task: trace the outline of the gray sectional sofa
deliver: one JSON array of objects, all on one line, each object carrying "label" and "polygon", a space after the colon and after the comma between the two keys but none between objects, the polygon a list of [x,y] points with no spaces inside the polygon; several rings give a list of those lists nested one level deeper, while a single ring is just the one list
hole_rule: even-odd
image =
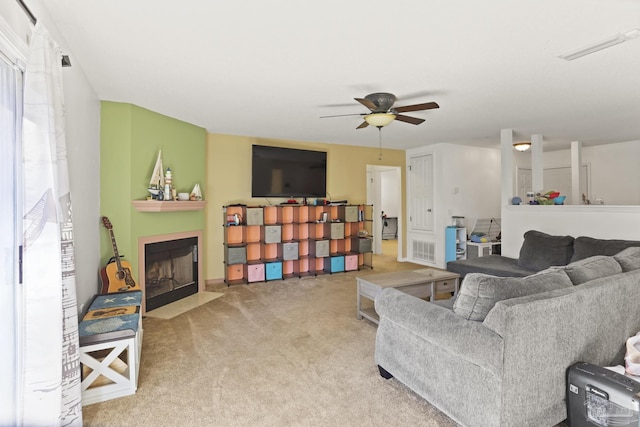
[{"label": "gray sectional sofa", "polygon": [[551,266],[560,266],[596,255],[606,255],[611,256],[628,247],[640,247],[640,241],[599,239],[583,236],[575,238],[571,236],[555,236],[531,229],[524,234],[524,241],[517,259],[497,255],[493,255],[456,261],[447,262],[447,270],[459,274],[462,280],[467,273],[478,272],[503,277],[524,277],[545,269]]},{"label": "gray sectional sofa", "polygon": [[467,274],[457,296],[449,300],[430,303],[393,289],[386,289],[375,299],[375,308],[380,317],[376,340],[375,359],[384,378],[394,377],[462,425],[478,427],[491,426],[552,426],[566,419],[565,393],[566,369],[576,362],[582,361],[605,366],[623,363],[626,339],[640,331],[640,248],[628,248],[613,256],[596,255],[559,267],[552,267],[526,277],[499,277],[478,273]]}]

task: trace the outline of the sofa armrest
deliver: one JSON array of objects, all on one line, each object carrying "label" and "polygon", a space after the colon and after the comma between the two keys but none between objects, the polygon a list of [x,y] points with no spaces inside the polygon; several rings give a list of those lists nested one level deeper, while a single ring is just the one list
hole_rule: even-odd
[{"label": "sofa armrest", "polygon": [[499,335],[487,328],[480,322],[467,320],[445,307],[425,301],[392,288],[388,288],[382,291],[375,299],[375,308],[380,318],[379,328],[385,328],[387,323],[392,323],[394,327],[405,329],[425,341],[469,362],[487,369],[495,374],[500,374],[502,365],[503,340]]},{"label": "sofa armrest", "polygon": [[532,303],[537,301],[552,300],[555,298],[575,292],[575,288],[563,288],[531,295],[509,299],[497,302],[494,307],[490,310],[483,322],[483,325],[497,334],[503,337],[505,336],[512,312],[512,307],[520,305]]}]

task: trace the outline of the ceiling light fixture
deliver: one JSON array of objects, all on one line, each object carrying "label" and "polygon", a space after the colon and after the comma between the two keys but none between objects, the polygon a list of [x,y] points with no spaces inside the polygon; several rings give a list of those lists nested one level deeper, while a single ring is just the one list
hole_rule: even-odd
[{"label": "ceiling light fixture", "polygon": [[571,61],[590,54],[616,45],[637,37],[640,36],[640,28],[635,28],[623,33],[619,33],[605,39],[582,48],[559,55],[559,57],[568,61]]},{"label": "ceiling light fixture", "polygon": [[531,142],[518,142],[513,144],[514,149],[521,152],[526,151],[531,147]]},{"label": "ceiling light fixture", "polygon": [[396,118],[396,114],[386,113],[373,113],[365,116],[364,119],[368,124],[377,127],[383,127],[388,125]]}]

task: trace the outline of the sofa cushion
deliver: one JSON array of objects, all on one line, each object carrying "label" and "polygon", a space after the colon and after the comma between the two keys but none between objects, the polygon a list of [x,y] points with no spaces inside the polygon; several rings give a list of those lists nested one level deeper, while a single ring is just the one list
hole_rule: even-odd
[{"label": "sofa cushion", "polygon": [[529,230],[524,235],[524,241],[520,251],[518,262],[518,266],[529,270],[540,271],[552,266],[560,266],[568,264],[572,258],[574,238],[571,236],[554,236],[534,230]]},{"label": "sofa cushion", "polygon": [[571,263],[563,268],[562,268],[568,275],[574,285],[579,285],[595,279],[614,275],[622,272],[621,266],[612,256],[594,256],[578,261]]},{"label": "sofa cushion", "polygon": [[607,239],[597,239],[589,237],[581,236],[576,238],[574,244],[574,250],[571,262],[581,260],[596,255],[602,255],[613,256],[625,249],[629,247],[640,247],[640,241]]},{"label": "sofa cushion", "polygon": [[471,273],[466,276],[453,306],[453,312],[469,320],[482,321],[498,301],[574,286],[563,269],[549,269],[523,278],[490,276],[482,273]]},{"label": "sofa cushion", "polygon": [[506,277],[525,277],[538,271],[536,270],[530,270],[517,266],[517,259],[507,257],[499,255],[489,255],[481,257],[471,258],[464,260],[451,261],[447,263],[447,270],[459,274],[462,280],[468,273],[482,273],[495,276]]},{"label": "sofa cushion", "polygon": [[632,270],[640,269],[640,247],[630,247],[623,250],[614,256],[614,259],[619,263],[621,267],[623,272],[634,271]]},{"label": "sofa cushion", "polygon": [[434,300],[432,303],[448,309],[452,311],[455,300],[455,297],[451,297],[451,298],[439,300]]}]

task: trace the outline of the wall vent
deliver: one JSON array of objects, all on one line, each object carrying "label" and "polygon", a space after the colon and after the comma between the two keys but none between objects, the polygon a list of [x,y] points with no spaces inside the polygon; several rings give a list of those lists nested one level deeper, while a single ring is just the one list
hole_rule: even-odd
[{"label": "wall vent", "polygon": [[412,260],[419,261],[431,263],[435,263],[435,242],[424,241],[418,240],[412,240]]}]

